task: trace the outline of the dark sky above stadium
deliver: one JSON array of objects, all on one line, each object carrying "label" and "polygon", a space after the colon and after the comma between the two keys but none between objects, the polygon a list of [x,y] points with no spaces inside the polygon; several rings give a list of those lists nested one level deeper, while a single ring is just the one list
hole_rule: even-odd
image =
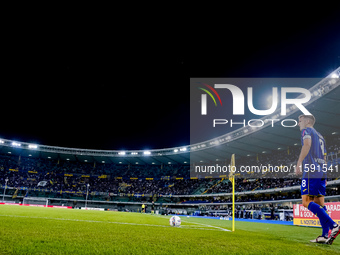
[{"label": "dark sky above stadium", "polygon": [[154,149],[186,145],[190,143],[189,130],[189,77],[324,77],[340,65],[340,48],[339,15],[337,8],[324,10],[316,9],[300,15],[303,9],[286,8],[281,11],[263,12],[244,11],[232,16],[227,13],[210,17],[195,12],[176,15],[130,13],[132,20],[109,19],[96,21],[87,16],[62,22],[48,21],[37,18],[22,20],[11,24],[3,37],[6,46],[3,50],[0,138],[58,146],[103,149]]}]

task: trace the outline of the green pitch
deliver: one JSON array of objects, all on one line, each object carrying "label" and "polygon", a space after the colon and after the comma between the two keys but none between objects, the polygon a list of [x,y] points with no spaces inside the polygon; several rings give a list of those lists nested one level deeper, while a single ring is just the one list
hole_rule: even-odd
[{"label": "green pitch", "polygon": [[236,222],[236,232],[230,232],[231,226],[231,221],[182,217],[182,225],[178,228],[169,226],[169,217],[145,214],[102,211],[91,211],[64,209],[28,207],[0,205],[0,254],[300,254],[314,255],[319,254],[340,254],[340,239],[335,240],[332,246],[309,243],[309,240],[315,238],[321,233],[320,229],[302,227],[255,223]]}]

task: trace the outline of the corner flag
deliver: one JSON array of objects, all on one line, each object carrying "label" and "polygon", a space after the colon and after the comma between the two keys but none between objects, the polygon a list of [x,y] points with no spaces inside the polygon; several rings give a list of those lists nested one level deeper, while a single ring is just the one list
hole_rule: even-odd
[{"label": "corner flag", "polygon": [[235,170],[235,154],[232,154],[230,166],[229,179],[231,181],[232,185],[232,230],[234,233],[235,229]]}]

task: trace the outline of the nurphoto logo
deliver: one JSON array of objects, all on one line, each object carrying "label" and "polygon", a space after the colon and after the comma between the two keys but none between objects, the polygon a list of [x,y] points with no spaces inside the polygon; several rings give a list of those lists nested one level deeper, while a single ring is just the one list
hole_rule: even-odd
[{"label": "nurphoto logo", "polygon": [[[216,83],[210,85],[204,82],[195,82],[201,85],[197,88],[202,92],[200,96],[200,115],[205,116],[209,114],[209,112],[217,111],[222,114],[223,113],[232,114],[234,116],[240,116],[245,115],[245,96],[242,90],[237,85]],[[247,110],[251,113],[258,116],[268,116],[274,113],[279,107],[280,111],[277,116],[286,116],[290,109],[299,109],[303,115],[312,115],[303,104],[308,103],[312,96],[308,89],[299,87],[281,87],[280,89],[277,87],[272,87],[270,98],[268,99],[269,103],[269,107],[266,109],[258,109],[255,105],[254,87],[246,87]],[[255,119],[236,121],[235,119],[217,118],[213,118],[211,123],[213,127],[220,125],[224,125],[229,124],[231,128],[236,125],[240,125],[254,127],[261,127],[266,123],[270,123],[274,128],[274,124],[279,121],[281,122],[281,127],[296,127],[298,122],[294,119],[286,119],[280,120],[279,118]],[[232,96],[231,102],[224,102],[229,103],[227,109],[210,109],[208,106],[208,99],[214,103],[215,107],[219,106],[223,106],[221,96],[227,94]],[[293,98],[289,96],[294,94],[299,96]],[[260,95],[259,98],[264,97],[269,95]]]},{"label": "nurphoto logo", "polygon": [[[286,115],[287,105],[294,105],[301,110],[302,113],[306,115],[312,115],[302,104],[308,102],[311,98],[311,94],[309,90],[302,88],[295,87],[293,88],[286,87],[288,88],[283,87],[281,90],[281,115]],[[228,84],[215,84],[214,87],[218,89],[226,89],[230,91],[232,95],[233,99],[233,115],[244,115],[244,95],[241,89],[234,85]],[[248,94],[247,93],[248,98],[247,102],[248,108],[253,114],[262,116],[272,114],[277,109],[278,101],[278,88],[273,86],[272,91],[272,101],[270,109],[264,110],[259,110],[254,108],[253,101],[253,88],[248,86],[247,90]],[[216,100],[212,94],[207,90],[203,88],[198,88],[207,93],[207,94],[203,94],[201,96],[201,114],[206,116],[207,112],[207,95],[208,94],[213,100],[216,106],[217,106]],[[287,99],[286,95],[289,93],[298,93],[306,95],[304,98]],[[211,89],[213,93],[217,96],[222,107],[222,102],[220,97],[216,90],[209,85],[205,84],[204,85]]]}]

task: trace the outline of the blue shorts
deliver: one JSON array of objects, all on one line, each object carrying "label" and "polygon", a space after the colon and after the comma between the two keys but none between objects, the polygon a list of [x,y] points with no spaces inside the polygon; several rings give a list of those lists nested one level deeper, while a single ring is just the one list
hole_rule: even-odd
[{"label": "blue shorts", "polygon": [[313,178],[303,178],[301,184],[301,195],[320,196],[325,196],[326,194],[326,181],[325,179]]}]

